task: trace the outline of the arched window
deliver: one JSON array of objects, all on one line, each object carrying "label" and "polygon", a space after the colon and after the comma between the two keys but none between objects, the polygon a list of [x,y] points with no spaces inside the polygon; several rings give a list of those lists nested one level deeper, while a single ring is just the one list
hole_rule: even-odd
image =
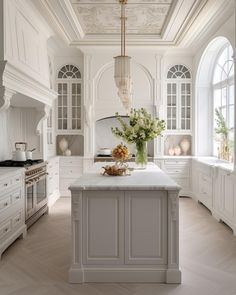
[{"label": "arched window", "polygon": [[233,155],[234,129],[234,64],[232,56],[233,56],[233,50],[230,44],[228,42],[220,51],[218,55],[215,63],[212,82],[213,88],[213,95],[214,117],[214,131],[215,131],[213,144],[214,148],[214,155],[226,160],[230,160]]},{"label": "arched window", "polygon": [[64,66],[60,69],[58,73],[57,86],[58,95],[57,112],[57,126],[58,132],[67,130],[71,132],[81,130],[82,126],[81,112],[82,100],[82,84],[81,73],[79,69],[74,65],[69,64]]},{"label": "arched window", "polygon": [[168,70],[167,75],[167,130],[191,130],[191,75],[189,70],[186,66],[179,64],[173,66]]},{"label": "arched window", "polygon": [[72,65],[66,65],[62,67],[58,73],[58,78],[61,79],[81,79],[81,74],[79,70],[76,66]]},{"label": "arched window", "polygon": [[168,72],[167,77],[168,79],[183,78],[190,79],[191,77],[190,71],[183,65],[176,65],[172,67],[171,67]]}]

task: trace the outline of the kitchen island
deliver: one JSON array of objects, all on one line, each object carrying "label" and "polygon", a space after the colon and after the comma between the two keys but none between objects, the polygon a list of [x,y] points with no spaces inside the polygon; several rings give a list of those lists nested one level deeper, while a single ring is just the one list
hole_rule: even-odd
[{"label": "kitchen island", "polygon": [[69,272],[69,281],[73,283],[94,282],[156,282],[181,283],[181,273],[179,267],[179,206],[178,195],[180,188],[176,183],[154,164],[150,164],[146,170],[133,170],[130,176],[104,176],[98,171],[85,174],[78,179],[70,188],[72,197],[72,260]]}]

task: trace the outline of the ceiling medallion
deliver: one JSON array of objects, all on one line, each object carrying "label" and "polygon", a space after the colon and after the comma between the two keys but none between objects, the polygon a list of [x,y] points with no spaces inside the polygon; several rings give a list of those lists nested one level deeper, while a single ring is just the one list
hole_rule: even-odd
[{"label": "ceiling medallion", "polygon": [[130,63],[131,57],[127,56],[126,57],[125,47],[125,43],[126,39],[125,34],[126,27],[125,26],[126,19],[125,14],[125,4],[126,6],[128,0],[119,0],[121,7],[121,55],[119,56],[114,57],[115,61],[114,70],[114,77],[116,85],[118,89],[118,95],[120,98],[123,105],[128,113],[131,107],[132,97],[132,83],[130,71]]}]

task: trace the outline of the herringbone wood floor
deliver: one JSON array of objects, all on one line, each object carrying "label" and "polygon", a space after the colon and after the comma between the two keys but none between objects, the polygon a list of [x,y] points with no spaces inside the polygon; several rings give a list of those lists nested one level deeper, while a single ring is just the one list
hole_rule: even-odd
[{"label": "herringbone wood floor", "polygon": [[61,198],[51,210],[49,215],[43,217],[33,226],[29,229],[27,238],[23,240],[17,240],[3,255],[0,265],[0,295],[107,295],[168,295],[236,295],[236,239],[225,225],[217,222],[204,207],[187,198],[180,198],[180,259],[183,281],[181,285],[150,284],[92,284],[72,285],[67,282],[67,273],[69,265],[70,233],[70,199]]}]

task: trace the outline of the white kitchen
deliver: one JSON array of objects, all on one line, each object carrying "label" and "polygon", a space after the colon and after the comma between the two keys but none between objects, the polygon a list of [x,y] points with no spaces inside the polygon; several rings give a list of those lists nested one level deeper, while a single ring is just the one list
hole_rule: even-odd
[{"label": "white kitchen", "polygon": [[235,141],[236,111],[235,96],[236,4],[234,0],[0,0],[0,294],[5,295],[116,294],[179,294],[236,295],[236,148]]}]

